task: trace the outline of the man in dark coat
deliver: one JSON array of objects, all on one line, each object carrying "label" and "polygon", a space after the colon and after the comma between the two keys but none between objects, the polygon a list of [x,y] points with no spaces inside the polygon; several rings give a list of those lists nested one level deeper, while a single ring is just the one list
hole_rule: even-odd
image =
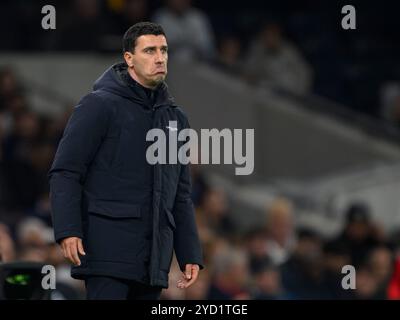
[{"label": "man in dark coat", "polygon": [[[64,132],[49,173],[50,193],[56,242],[61,245],[64,254],[74,265],[70,273],[76,279],[85,279],[88,299],[159,299],[162,288],[168,288],[168,278],[174,250],[182,273],[182,279],[178,281],[178,287],[187,288],[197,279],[199,270],[203,268],[202,252],[196,226],[192,201],[189,166],[184,164],[150,164],[146,157],[146,152],[151,143],[146,138],[148,131],[155,128],[163,130],[168,138],[168,130],[174,129],[178,131],[189,127],[188,121],[181,108],[175,105],[164,81],[167,73],[168,48],[164,32],[158,24],[143,22],[132,26],[124,35],[124,62],[113,65],[96,81],[92,92],[82,98],[74,110]],[[171,128],[168,121],[176,121],[177,128]]]}]

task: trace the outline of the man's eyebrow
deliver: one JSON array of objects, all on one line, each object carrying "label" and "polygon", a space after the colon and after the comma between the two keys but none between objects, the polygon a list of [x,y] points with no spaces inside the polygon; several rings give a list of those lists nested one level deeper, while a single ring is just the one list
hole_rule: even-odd
[{"label": "man's eyebrow", "polygon": [[143,52],[145,50],[152,49],[152,50],[156,49],[156,46],[150,46],[143,48]]},{"label": "man's eyebrow", "polygon": [[[149,46],[144,48],[143,47],[143,51],[150,49],[153,50],[157,48],[157,46]],[[168,46],[167,45],[163,45],[159,47],[162,49],[168,49]]]}]

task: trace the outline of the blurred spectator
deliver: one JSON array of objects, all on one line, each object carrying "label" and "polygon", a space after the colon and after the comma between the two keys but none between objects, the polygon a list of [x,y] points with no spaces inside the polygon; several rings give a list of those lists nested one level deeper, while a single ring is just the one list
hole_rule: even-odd
[{"label": "blurred spectator", "polygon": [[245,64],[245,73],[250,80],[261,85],[272,86],[276,88],[298,94],[306,94],[310,92],[312,84],[311,68],[301,55],[296,47],[283,38],[281,26],[276,23],[268,23],[262,29],[261,33],[253,42],[250,47]]},{"label": "blurred spectator", "polygon": [[2,143],[3,139],[11,133],[14,123],[15,119],[19,114],[28,109],[27,104],[23,95],[22,96],[23,91],[22,87],[18,81],[16,76],[12,69],[7,67],[5,67],[0,69],[0,142]]},{"label": "blurred spectator", "polygon": [[121,11],[121,15],[118,21],[122,27],[120,30],[119,35],[120,38],[126,31],[130,27],[134,24],[142,21],[146,21],[149,19],[148,12],[148,0],[127,0],[123,2],[123,6]]},{"label": "blurred spectator", "polygon": [[43,174],[48,162],[52,155],[52,151],[47,147],[42,148],[40,145],[40,131],[41,127],[38,115],[30,111],[25,111],[17,115],[15,121],[15,125],[12,132],[8,136],[4,138],[2,148],[3,164],[6,169],[3,174],[7,188],[7,197],[5,205],[10,209],[26,209],[32,207],[36,200],[37,196],[48,189],[46,178]]},{"label": "blurred spectator", "polygon": [[0,111],[3,111],[5,102],[12,97],[22,90],[20,86],[17,81],[16,76],[12,69],[7,67],[4,67],[0,69]]},{"label": "blurred spectator", "polygon": [[265,230],[267,234],[266,247],[266,252],[273,263],[279,265],[287,261],[295,244],[293,206],[286,198],[277,198],[272,203],[267,210]]},{"label": "blurred spectator", "polygon": [[357,268],[360,265],[364,263],[369,252],[373,247],[379,243],[379,241],[373,231],[373,225],[371,221],[369,207],[363,203],[353,203],[348,209],[346,213],[346,223],[343,232],[333,241],[348,249],[351,257],[351,264]]},{"label": "blurred spectator", "polygon": [[252,294],[252,298],[256,300],[271,300],[286,299],[288,298],[284,293],[281,281],[281,274],[279,268],[275,266],[267,259],[263,263],[258,266],[254,271],[254,286]]},{"label": "blurred spectator", "polygon": [[36,248],[43,247],[54,242],[53,230],[45,225],[42,221],[37,218],[30,217],[25,219],[20,222],[17,229],[17,233],[18,245],[23,248],[30,247],[34,247]]},{"label": "blurred spectator", "polygon": [[230,215],[229,210],[229,206],[227,197],[224,191],[220,189],[214,189],[212,188],[206,192],[204,196],[201,204],[197,212],[197,222],[202,226],[209,229],[213,233],[219,236],[226,237],[232,237],[235,235],[235,231],[234,224]]},{"label": "blurred spectator", "polygon": [[49,192],[47,191],[42,194],[38,196],[35,204],[34,207],[29,210],[27,210],[27,212],[30,216],[35,217],[39,219],[47,225],[47,226],[52,227],[51,207],[50,206]]},{"label": "blurred spectator", "polygon": [[10,96],[5,100],[4,105],[4,111],[8,114],[13,117],[18,117],[21,113],[25,112],[29,109],[26,101],[25,97],[20,94],[17,93],[11,96]]},{"label": "blurred spectator", "polygon": [[1,223],[0,224],[0,262],[4,263],[13,261],[15,258],[16,253],[15,252],[15,247],[7,226]]},{"label": "blurred spectator", "polygon": [[[176,281],[182,276],[175,260],[171,268],[170,288],[163,292],[163,299],[202,299],[206,298],[239,299],[326,298],[345,299],[352,298],[365,299],[400,298],[400,261],[393,267],[393,252],[388,248],[378,244],[386,241],[386,232],[370,221],[369,208],[362,204],[355,204],[348,210],[346,226],[339,237],[323,246],[323,239],[313,231],[300,229],[295,234],[293,208],[289,201],[279,198],[269,207],[266,230],[252,230],[242,241],[246,249],[246,254],[240,250],[230,248],[235,226],[231,219],[227,194],[207,183],[199,166],[192,166],[193,200],[197,208],[197,216],[207,269],[201,273],[197,282],[185,291],[176,288]],[[53,299],[61,299],[79,297],[78,291],[83,291],[82,282],[71,279],[69,269],[59,247],[48,237],[50,220],[48,192],[44,185],[46,168],[64,129],[72,108],[68,107],[62,116],[43,124],[41,117],[30,110],[21,85],[12,69],[7,67],[0,70],[0,139],[1,145],[0,200],[10,210],[22,209],[25,215],[38,218],[19,221],[19,212],[0,210],[2,221],[11,217],[16,224],[17,243],[13,241],[13,225],[0,225],[0,262],[10,262],[17,259],[53,264],[57,270],[57,286],[63,293],[55,292]],[[101,14],[101,0],[74,1],[73,19],[65,19],[70,25],[60,27],[63,36],[57,35],[57,48],[68,50],[95,50],[112,47],[101,34],[115,34],[118,39],[116,47],[120,47],[120,35],[132,24],[139,20],[146,20],[149,15],[149,2],[144,0],[120,0],[121,6],[115,12],[113,25]],[[311,71],[295,47],[284,39],[280,25],[269,24],[251,46],[247,60],[249,75],[261,84],[266,83],[296,93],[307,93],[312,86]],[[214,38],[208,18],[198,10],[193,8],[187,0],[170,0],[165,8],[159,10],[154,17],[162,23],[167,33],[172,55],[182,59],[214,59]],[[216,64],[226,71],[235,74],[240,71],[241,42],[234,34],[221,39]],[[382,92],[382,115],[397,126],[400,122],[400,84],[394,83],[383,86]],[[344,290],[341,286],[342,266],[354,263],[357,267],[357,290]]]},{"label": "blurred spectator", "polygon": [[[52,228],[47,226],[44,222],[37,218],[30,217],[21,220],[17,226],[16,235],[18,252],[5,261],[10,262],[16,261],[21,262],[34,262],[51,265],[56,268],[56,289],[50,292],[50,300],[73,299],[80,299],[83,295],[83,289],[81,281],[75,280],[70,277],[69,265],[67,264],[65,259],[59,246],[54,243],[54,237]],[[11,238],[9,238],[10,242],[7,246],[9,248],[13,246]],[[7,242],[0,241],[0,247],[5,246]],[[1,227],[0,229],[0,240],[2,239]]]},{"label": "blurred spectator", "polygon": [[377,283],[377,289],[376,295],[381,299],[387,299],[387,290],[393,271],[393,263],[394,261],[392,253],[387,247],[383,246],[378,246],[371,250],[368,257],[367,264],[369,270],[372,277],[374,277]]},{"label": "blurred spectator", "polygon": [[212,270],[213,266],[214,257],[218,255],[218,254],[227,250],[228,247],[232,245],[230,241],[229,240],[214,234],[209,233],[208,235],[209,237],[205,239],[201,236],[205,233],[203,232],[199,234],[199,236],[202,244],[204,261],[208,268]]},{"label": "blurred spectator", "polygon": [[39,120],[37,114],[29,111],[24,111],[26,112],[21,113],[16,117],[14,131],[5,139],[4,146],[4,159],[17,159],[21,161],[26,161],[30,158],[30,154],[31,148],[33,143],[37,141],[39,134],[40,127],[39,126]]},{"label": "blurred spectator", "polygon": [[288,295],[294,299],[325,299],[329,298],[328,290],[324,283],[324,278],[322,262],[322,242],[319,236],[312,230],[306,229],[302,229],[297,233],[298,240],[293,253],[287,262],[281,266],[282,274],[282,283]]},{"label": "blurred spectator", "polygon": [[355,293],[356,299],[363,300],[382,299],[383,297],[379,295],[378,288],[379,290],[379,284],[377,279],[373,275],[371,271],[365,266],[361,266],[357,271],[356,282],[356,288]]},{"label": "blurred spectator", "polygon": [[214,257],[213,266],[214,268],[210,287],[207,295],[207,299],[212,300],[227,300],[250,299],[250,295],[248,287],[249,283],[249,277],[247,257],[243,251],[237,248],[230,247],[222,251]]},{"label": "blurred spectator", "polygon": [[61,30],[53,33],[54,37],[54,44],[52,49],[67,51],[97,51],[102,49],[102,37],[106,30],[110,30],[110,22],[104,17],[102,17],[101,6],[101,2],[98,0],[74,0],[72,3],[72,10],[69,17],[66,17],[64,21],[68,21],[66,25],[60,27]]},{"label": "blurred spectator", "polygon": [[216,65],[224,71],[231,74],[235,75],[239,75],[242,71],[242,62],[240,58],[241,52],[241,46],[240,39],[234,35],[230,35],[222,38],[219,44],[218,51],[218,56],[216,61]]},{"label": "blurred spectator", "polygon": [[250,271],[252,274],[258,269],[260,264],[264,264],[266,259],[270,260],[265,249],[266,237],[265,230],[262,228],[256,228],[249,231],[245,236],[243,240],[248,254]]},{"label": "blurred spectator", "polygon": [[353,290],[344,290],[342,286],[342,280],[344,276],[342,272],[343,267],[347,265],[351,265],[351,258],[349,250],[344,243],[338,242],[327,242],[324,246],[323,250],[324,254],[322,258],[322,261],[324,269],[324,286],[326,287],[327,293],[331,299],[350,299],[354,298]]},{"label": "blurred spectator", "polygon": [[171,58],[174,58],[185,61],[190,61],[196,59],[211,60],[215,58],[215,42],[212,28],[208,18],[203,12],[191,6],[191,0],[166,0],[166,6],[156,11],[153,17],[153,21],[162,25],[167,37]]},{"label": "blurred spectator", "polygon": [[394,83],[387,83],[382,86],[380,95],[381,103],[381,116],[385,119],[393,124],[393,125],[400,126],[400,83],[392,82]]},{"label": "blurred spectator", "polygon": [[19,249],[18,259],[19,261],[30,262],[46,263],[47,253],[44,247],[26,246]]}]

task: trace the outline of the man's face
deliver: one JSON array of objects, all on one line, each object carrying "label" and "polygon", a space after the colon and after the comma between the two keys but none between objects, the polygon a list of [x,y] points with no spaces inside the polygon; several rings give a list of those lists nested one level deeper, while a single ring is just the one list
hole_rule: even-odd
[{"label": "man's face", "polygon": [[164,35],[142,35],[136,39],[136,45],[133,53],[127,52],[125,54],[125,59],[129,67],[130,66],[137,78],[138,82],[147,87],[154,87],[164,80],[167,74],[168,48],[166,39]]}]

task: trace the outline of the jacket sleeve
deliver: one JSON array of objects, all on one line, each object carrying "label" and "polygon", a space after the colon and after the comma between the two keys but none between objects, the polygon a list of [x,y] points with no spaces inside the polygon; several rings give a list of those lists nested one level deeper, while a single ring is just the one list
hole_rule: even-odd
[{"label": "jacket sleeve", "polygon": [[[181,165],[181,169],[179,181],[173,210],[176,226],[174,237],[174,250],[181,270],[184,271],[186,264],[198,264],[202,270],[204,268],[203,255],[200,241],[195,220],[195,212],[193,203],[191,197],[191,189],[190,166],[189,164],[185,165]],[[190,127],[185,118],[186,123],[186,127]]]},{"label": "jacket sleeve", "polygon": [[105,108],[102,103],[102,99],[95,94],[91,93],[83,98],[74,109],[65,129],[61,139],[50,170],[48,174],[50,189],[50,199],[52,212],[53,224],[56,242],[60,243],[63,238],[74,236],[82,238],[82,227],[81,204],[83,186],[88,169],[107,131],[109,116]]}]

